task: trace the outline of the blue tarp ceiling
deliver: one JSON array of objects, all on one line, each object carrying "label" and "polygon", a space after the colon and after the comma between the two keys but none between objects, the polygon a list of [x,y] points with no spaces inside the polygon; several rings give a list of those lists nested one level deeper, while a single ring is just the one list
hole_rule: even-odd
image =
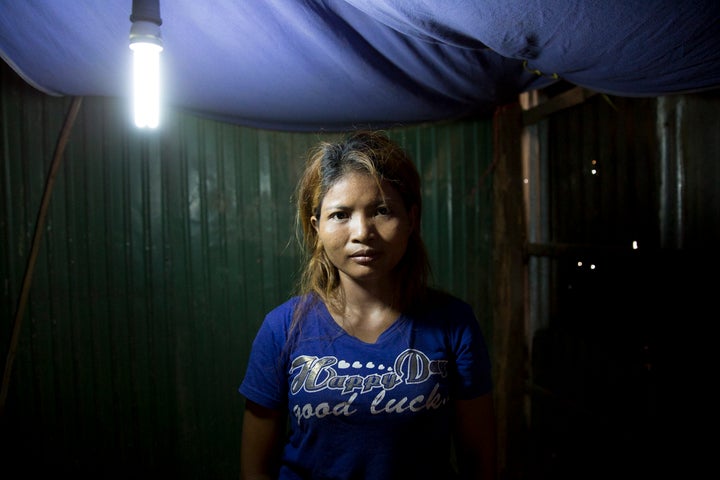
[{"label": "blue tarp ceiling", "polygon": [[[519,93],[549,86],[560,79],[595,91],[623,96],[654,96],[705,90],[720,87],[720,0],[474,0],[165,0],[161,0],[164,103],[214,118],[252,127],[293,131],[338,131],[361,125],[387,126],[488,115],[498,106],[514,101]],[[0,0],[0,55],[25,81],[49,95],[130,97],[130,52],[128,46],[132,0]]]}]

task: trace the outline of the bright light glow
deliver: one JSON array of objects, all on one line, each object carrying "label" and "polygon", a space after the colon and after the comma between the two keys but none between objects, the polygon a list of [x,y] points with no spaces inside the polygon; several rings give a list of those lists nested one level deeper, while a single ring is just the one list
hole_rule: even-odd
[{"label": "bright light glow", "polygon": [[140,128],[156,128],[159,124],[160,94],[160,53],[164,47],[155,43],[143,42],[135,42],[130,44],[130,48],[133,52],[133,78],[135,125]]},{"label": "bright light glow", "polygon": [[637,250],[639,248],[638,243],[636,240],[633,240],[632,245],[633,250]]}]

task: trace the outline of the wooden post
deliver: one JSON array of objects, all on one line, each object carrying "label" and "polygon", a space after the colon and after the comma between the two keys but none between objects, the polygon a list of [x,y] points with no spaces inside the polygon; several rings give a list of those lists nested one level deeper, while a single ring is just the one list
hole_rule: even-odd
[{"label": "wooden post", "polygon": [[524,257],[524,249],[526,241],[526,224],[524,209],[521,146],[522,111],[518,103],[500,107],[495,113],[493,197],[494,212],[493,255],[493,328],[492,341],[495,383],[495,397],[498,425],[498,471],[500,480],[511,480],[524,478],[528,449],[528,420],[526,410],[526,384],[529,373],[525,298],[526,272]]}]

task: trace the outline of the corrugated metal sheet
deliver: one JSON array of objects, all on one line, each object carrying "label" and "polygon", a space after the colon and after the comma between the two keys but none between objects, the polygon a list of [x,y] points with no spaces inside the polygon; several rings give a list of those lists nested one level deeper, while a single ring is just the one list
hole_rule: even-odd
[{"label": "corrugated metal sheet", "polygon": [[[178,112],[169,112],[160,131],[150,134],[132,129],[126,105],[115,99],[84,98],[54,188],[13,372],[2,443],[28,474],[43,465],[65,473],[106,478],[156,476],[193,479],[232,478],[237,476],[242,399],[237,392],[252,340],[266,311],[289,295],[295,280],[297,257],[294,243],[292,193],[306,151],[321,135],[254,130],[215,122]],[[437,282],[471,302],[489,330],[489,287],[491,123],[482,120],[392,129],[392,133],[415,157],[425,182],[424,229]],[[2,352],[6,352],[40,201],[53,151],[70,99],[45,97],[24,84],[4,66],[2,70],[0,208]]]},{"label": "corrugated metal sheet", "polygon": [[620,469],[631,475],[652,478],[675,470],[687,474],[683,446],[667,445],[666,438],[690,438],[687,417],[706,413],[677,388],[700,373],[710,362],[704,324],[718,283],[706,272],[719,261],[717,245],[720,240],[720,185],[717,174],[720,149],[719,91],[657,98],[625,98],[594,96],[583,104],[555,113],[543,122],[542,167],[529,183],[536,185],[548,184],[546,192],[536,192],[531,210],[545,218],[529,220],[548,229],[529,250],[541,264],[530,275],[531,309],[546,316],[536,321],[532,348],[532,478],[604,478]]}]

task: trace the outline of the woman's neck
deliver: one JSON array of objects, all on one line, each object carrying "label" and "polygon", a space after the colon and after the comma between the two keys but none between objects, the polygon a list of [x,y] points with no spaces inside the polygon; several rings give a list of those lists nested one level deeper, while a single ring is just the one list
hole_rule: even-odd
[{"label": "woman's neck", "polygon": [[401,312],[398,305],[396,291],[390,288],[375,286],[367,288],[354,284],[349,289],[347,285],[343,285],[343,294],[342,301],[335,305],[329,306],[330,311],[337,324],[341,326],[347,333],[369,343],[374,343],[383,332],[396,321]]}]

